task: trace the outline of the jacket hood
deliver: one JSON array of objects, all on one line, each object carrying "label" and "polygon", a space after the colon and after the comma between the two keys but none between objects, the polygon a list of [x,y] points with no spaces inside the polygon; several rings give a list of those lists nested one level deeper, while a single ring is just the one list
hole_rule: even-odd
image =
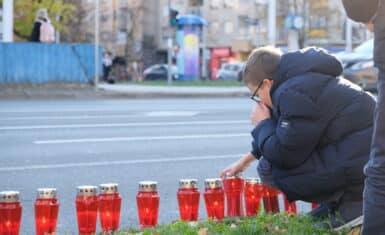
[{"label": "jacket hood", "polygon": [[326,50],[319,48],[314,47],[310,47],[294,52],[287,53],[282,56],[280,62],[278,65],[273,78],[274,84],[271,90],[271,94],[283,83],[289,79],[293,77],[301,75],[310,72],[323,74],[335,77],[340,76],[343,70],[341,63],[335,56],[329,54]]}]

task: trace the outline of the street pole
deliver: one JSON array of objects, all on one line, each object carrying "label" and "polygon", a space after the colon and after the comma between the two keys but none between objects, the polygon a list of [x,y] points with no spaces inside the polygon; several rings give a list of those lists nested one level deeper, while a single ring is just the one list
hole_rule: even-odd
[{"label": "street pole", "polygon": [[269,0],[268,3],[268,41],[271,46],[275,46],[276,44],[276,0]]},{"label": "street pole", "polygon": [[94,85],[96,90],[98,85],[99,79],[99,0],[95,0],[95,27],[94,31],[95,35],[95,45],[94,52],[95,62],[94,60],[95,66],[95,70]]},{"label": "street pole", "polygon": [[288,32],[288,50],[290,51],[294,51],[299,50],[299,42],[298,44],[299,38],[299,33],[297,29],[290,29]]},{"label": "street pole", "polygon": [[261,26],[259,22],[258,21],[257,28],[257,44],[256,42],[257,47],[260,47],[262,44],[262,39],[261,30]]},{"label": "street pole", "polygon": [[172,85],[172,76],[171,72],[172,68],[172,43],[173,45],[172,38],[172,26],[170,21],[171,15],[171,0],[168,0],[168,6],[169,24],[169,31],[167,43],[167,62],[168,66],[167,73],[167,77],[168,85]]},{"label": "street pole", "polygon": [[352,21],[348,18],[347,17],[345,32],[346,34],[345,39],[346,37],[346,45],[345,50],[348,52],[352,52]]},{"label": "street pole", "polygon": [[206,41],[206,30],[204,26],[202,26],[202,58],[202,66],[201,70],[202,76],[206,82],[207,79],[208,81],[207,68],[207,60],[208,54],[207,56]]},{"label": "street pole", "polygon": [[13,42],[13,15],[14,7],[13,0],[5,0],[7,1],[3,1],[3,42]]},{"label": "street pole", "polygon": [[[60,37],[61,35],[59,30],[56,30],[55,33],[55,41],[56,43],[60,43]],[[59,22],[60,20],[60,15],[56,15],[56,21]]]}]

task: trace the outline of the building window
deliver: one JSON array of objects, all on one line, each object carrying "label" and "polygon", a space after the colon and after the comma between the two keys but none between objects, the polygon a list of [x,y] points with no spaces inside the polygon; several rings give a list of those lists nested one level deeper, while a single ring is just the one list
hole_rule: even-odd
[{"label": "building window", "polygon": [[225,32],[226,34],[230,34],[233,33],[234,29],[233,30],[234,26],[233,22],[228,21],[228,22],[225,23]]},{"label": "building window", "polygon": [[211,0],[210,3],[210,8],[212,9],[216,9],[221,8],[223,4],[222,0]]},{"label": "building window", "polygon": [[189,0],[189,6],[196,7],[202,6],[203,4],[203,0]]},{"label": "building window", "polygon": [[128,19],[127,14],[127,12],[122,12],[124,11],[120,12],[118,20],[119,28],[121,31],[126,32],[127,30],[127,22],[128,24],[127,17]]},{"label": "building window", "polygon": [[219,23],[215,21],[213,21],[210,25],[210,30],[213,34],[214,33],[218,32],[219,28]]},{"label": "building window", "polygon": [[236,2],[232,0],[224,0],[224,4],[225,8],[235,8],[236,6]]},{"label": "building window", "polygon": [[128,1],[126,0],[122,1],[119,1],[119,7],[122,8],[128,8]]},{"label": "building window", "polygon": [[256,36],[256,27],[254,26],[249,26],[248,31],[249,36]]},{"label": "building window", "polygon": [[246,35],[246,31],[245,28],[240,28],[238,31],[239,35],[241,36],[245,36]]},{"label": "building window", "polygon": [[108,21],[109,17],[107,14],[103,14],[103,12],[100,17],[101,22],[103,22],[103,23]]}]

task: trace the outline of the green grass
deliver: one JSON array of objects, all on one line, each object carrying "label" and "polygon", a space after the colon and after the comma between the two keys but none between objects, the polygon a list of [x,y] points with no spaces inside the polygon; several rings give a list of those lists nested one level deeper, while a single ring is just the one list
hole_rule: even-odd
[{"label": "green grass", "polygon": [[[207,86],[212,87],[240,87],[245,85],[241,82],[233,81],[173,81],[172,86],[181,86],[202,87]],[[144,81],[142,82],[128,82],[128,84],[137,85],[158,86],[168,86],[167,81]]]},{"label": "green grass", "polygon": [[172,224],[160,226],[142,231],[136,230],[127,230],[114,234],[117,235],[139,234],[146,235],[344,235],[348,233],[349,229],[338,232],[319,228],[313,225],[316,223],[310,218],[302,215],[296,216],[292,216],[285,214],[263,214],[254,218],[236,219],[238,218],[226,219],[223,222],[207,221],[195,223],[176,222]]}]

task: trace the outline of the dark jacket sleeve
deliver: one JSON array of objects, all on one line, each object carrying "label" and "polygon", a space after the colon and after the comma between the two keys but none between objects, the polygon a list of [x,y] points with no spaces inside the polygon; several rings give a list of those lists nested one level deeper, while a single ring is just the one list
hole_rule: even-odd
[{"label": "dark jacket sleeve", "polygon": [[40,42],[40,31],[41,23],[39,22],[35,22],[34,25],[33,29],[31,33],[30,38],[29,40],[33,42]]},{"label": "dark jacket sleeve", "polygon": [[253,146],[254,152],[260,152],[265,159],[275,166],[282,169],[287,169],[296,168],[309,158],[318,144],[325,127],[321,122],[319,111],[314,102],[308,97],[300,93],[293,91],[287,91],[281,95],[279,107],[281,114],[278,120],[270,119],[265,120],[258,125],[252,132],[254,142]]},{"label": "dark jacket sleeve", "polygon": [[370,20],[375,16],[379,4],[379,0],[342,0],[344,7],[349,18],[356,21],[366,23],[370,22]]}]

